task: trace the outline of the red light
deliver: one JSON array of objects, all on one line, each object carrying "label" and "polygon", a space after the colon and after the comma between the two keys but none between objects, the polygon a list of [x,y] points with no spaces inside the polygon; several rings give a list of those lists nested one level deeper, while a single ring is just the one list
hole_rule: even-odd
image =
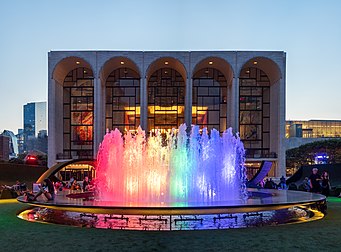
[{"label": "red light", "polygon": [[28,156],[28,160],[36,160],[37,158],[33,156]]}]

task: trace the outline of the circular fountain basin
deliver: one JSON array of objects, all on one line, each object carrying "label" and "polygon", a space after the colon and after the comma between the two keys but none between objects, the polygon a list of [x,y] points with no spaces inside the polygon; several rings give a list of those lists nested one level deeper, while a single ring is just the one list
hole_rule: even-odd
[{"label": "circular fountain basin", "polygon": [[26,220],[47,222],[51,223],[117,229],[171,230],[188,229],[216,229],[223,228],[257,226],[282,224],[319,219],[323,217],[326,209],[326,199],[323,195],[297,191],[258,189],[248,189],[248,200],[233,200],[221,202],[193,203],[159,203],[136,205],[130,202],[125,203],[90,200],[80,194],[75,198],[68,192],[58,193],[53,201],[41,201],[27,202],[20,196],[17,201],[31,205],[35,208],[20,213],[19,217]]}]

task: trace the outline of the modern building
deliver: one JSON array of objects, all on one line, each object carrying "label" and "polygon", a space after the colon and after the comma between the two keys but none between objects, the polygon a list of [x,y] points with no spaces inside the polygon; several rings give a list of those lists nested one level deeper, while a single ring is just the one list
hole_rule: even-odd
[{"label": "modern building", "polygon": [[47,121],[46,117],[47,113],[46,106],[46,102],[33,102],[25,105],[24,106],[24,133],[23,131],[24,137],[24,151],[32,150],[31,149],[32,142],[38,137],[38,133],[42,130],[47,130]]},{"label": "modern building", "polygon": [[5,135],[0,135],[0,160],[8,161],[9,160],[10,152],[9,141],[10,143],[10,137],[9,137]]},{"label": "modern building", "polygon": [[10,137],[9,138],[9,149],[10,153],[9,154],[9,158],[16,158],[18,156],[19,152],[18,144],[18,140],[14,133],[13,132],[8,130],[4,130],[2,134],[4,136]]},{"label": "modern building", "polygon": [[18,134],[16,135],[18,143],[18,147],[19,153],[20,154],[24,153],[24,130],[22,129],[18,129]]},{"label": "modern building", "polygon": [[294,120],[296,121],[290,120],[292,121],[286,121],[286,137],[289,138],[293,137],[310,138],[341,138],[341,120],[310,120],[306,121],[302,120]]},{"label": "modern building", "polygon": [[60,161],[88,157],[95,158],[100,143],[107,129],[118,128],[122,131],[135,131],[139,125],[149,133],[156,130],[167,131],[184,123],[188,125],[196,124],[202,127],[215,128],[221,132],[230,127],[239,132],[247,151],[248,168],[258,167],[262,161],[273,161],[272,176],[280,176],[285,174],[285,149],[283,143],[285,136],[285,103],[286,53],[282,51],[51,51],[48,56],[49,64],[48,71],[49,159],[49,167]]},{"label": "modern building", "polygon": [[306,121],[302,120],[296,120],[294,121],[286,121],[286,139],[285,143],[286,149],[296,148],[302,145],[318,141],[322,141],[330,139],[341,138],[341,120],[310,120]]}]

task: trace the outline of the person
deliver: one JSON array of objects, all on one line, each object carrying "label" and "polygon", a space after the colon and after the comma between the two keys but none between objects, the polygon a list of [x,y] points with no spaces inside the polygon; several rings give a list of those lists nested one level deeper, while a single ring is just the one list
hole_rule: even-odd
[{"label": "person", "polygon": [[270,179],[267,179],[265,183],[264,188],[269,189],[276,189],[276,185],[273,181],[272,178],[268,178]]},{"label": "person", "polygon": [[79,182],[78,184],[76,179],[74,179],[71,185],[70,191],[71,190],[80,190],[81,188],[79,184]]},{"label": "person", "polygon": [[311,191],[310,182],[309,178],[307,177],[305,177],[305,178],[301,184],[299,185],[299,189],[300,191],[304,191],[308,192]]},{"label": "person", "polygon": [[278,185],[278,189],[287,190],[288,188],[286,184],[286,180],[284,176],[282,174],[282,177],[280,179],[280,183]]},{"label": "person", "polygon": [[32,201],[35,201],[39,196],[43,194],[49,201],[54,199],[55,195],[54,187],[53,184],[50,179],[46,178],[48,179],[44,179],[43,183],[39,186],[40,190],[37,193],[32,199]]},{"label": "person", "polygon": [[316,193],[320,193],[321,191],[320,180],[321,182],[321,177],[318,173],[318,167],[317,169],[316,167],[312,169],[312,173],[309,178],[310,180],[310,182],[311,192]]},{"label": "person", "polygon": [[82,187],[83,191],[84,192],[88,191],[89,187],[89,182],[90,184],[89,179],[89,177],[87,176],[85,176],[83,182],[83,189]]},{"label": "person", "polygon": [[322,188],[321,193],[327,197],[329,196],[331,187],[330,184],[329,175],[327,171],[324,171],[322,174],[321,186]]},{"label": "person", "polygon": [[63,183],[60,181],[58,181],[54,183],[54,188],[55,186],[56,191],[62,191],[63,189]]}]

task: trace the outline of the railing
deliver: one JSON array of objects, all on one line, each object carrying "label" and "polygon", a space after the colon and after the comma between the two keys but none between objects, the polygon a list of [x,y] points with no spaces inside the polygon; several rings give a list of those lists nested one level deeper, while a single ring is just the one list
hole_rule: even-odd
[{"label": "railing", "polygon": [[59,160],[77,159],[93,159],[93,155],[86,154],[82,153],[72,155],[69,153],[59,153],[56,155],[56,159]]},{"label": "railing", "polygon": [[246,151],[246,158],[275,158],[279,157],[276,155],[278,154],[274,152],[266,153],[260,153],[262,154],[256,153],[248,153],[248,151]]}]

